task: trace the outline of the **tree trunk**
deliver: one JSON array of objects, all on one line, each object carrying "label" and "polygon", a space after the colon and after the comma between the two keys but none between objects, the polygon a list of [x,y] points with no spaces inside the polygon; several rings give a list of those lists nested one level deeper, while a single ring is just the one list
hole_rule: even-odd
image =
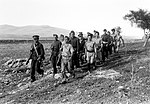
[{"label": "tree trunk", "polygon": [[145,35],[145,28],[144,31],[144,38],[145,36],[144,41],[145,41],[143,47],[145,47],[149,39],[149,35],[148,37],[146,33]]}]

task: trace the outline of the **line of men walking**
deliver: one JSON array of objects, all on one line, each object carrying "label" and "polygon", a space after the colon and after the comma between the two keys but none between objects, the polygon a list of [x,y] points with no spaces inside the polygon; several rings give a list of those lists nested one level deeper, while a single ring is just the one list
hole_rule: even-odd
[{"label": "line of men walking", "polygon": [[[112,33],[111,33],[105,29],[103,30],[104,34],[100,36],[99,32],[95,30],[94,31],[94,36],[92,33],[88,32],[87,33],[87,39],[84,38],[82,32],[79,32],[78,37],[75,36],[75,32],[73,31],[70,32],[68,37],[61,34],[59,38],[57,34],[53,34],[53,36],[55,39],[50,48],[51,48],[51,54],[50,59],[53,69],[53,77],[55,77],[55,74],[60,70],[62,74],[62,80],[58,83],[63,83],[67,81],[68,79],[68,75],[67,77],[66,72],[71,74],[69,75],[74,78],[76,76],[75,73],[74,69],[79,68],[81,68],[84,63],[88,66],[88,70],[89,74],[93,71],[92,70],[96,69],[96,61],[99,62],[102,60],[104,63],[107,58],[108,60],[108,55],[111,55],[113,51],[114,53],[118,52],[121,42],[122,42],[124,47],[124,41],[119,31],[115,31],[115,29],[111,29]],[[30,56],[27,62],[28,63],[30,59],[32,59],[31,72],[31,77],[32,81],[30,82],[34,82],[35,80],[35,71],[36,71],[43,76],[44,72],[40,67],[42,60],[44,60],[44,54],[45,54],[43,46],[39,41],[39,36],[35,35],[33,37],[34,41],[33,45],[31,47]]]}]

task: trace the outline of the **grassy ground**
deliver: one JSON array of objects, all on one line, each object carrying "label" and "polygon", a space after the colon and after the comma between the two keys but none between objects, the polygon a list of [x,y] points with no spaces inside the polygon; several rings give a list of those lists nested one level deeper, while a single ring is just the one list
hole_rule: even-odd
[{"label": "grassy ground", "polygon": [[[126,44],[126,48],[121,49],[118,54],[114,54],[110,56],[106,63],[99,65],[93,73],[97,71],[103,70],[107,70],[112,69],[121,73],[122,77],[111,79],[90,77],[85,70],[81,71],[76,71],[76,79],[71,78],[68,83],[60,85],[57,87],[53,86],[57,79],[52,79],[50,75],[45,75],[42,79],[30,85],[22,90],[11,93],[7,93],[15,90],[17,85],[24,79],[30,76],[22,73],[12,76],[12,79],[15,79],[17,75],[22,76],[15,80],[16,84],[9,83],[8,85],[1,83],[0,98],[0,103],[19,104],[150,104],[150,52],[150,48],[148,43],[147,48],[142,48],[143,43],[130,43]],[[0,52],[3,52],[0,56],[1,63],[5,62],[4,58],[9,57],[15,58],[24,57],[28,57],[28,51],[30,48],[30,44],[9,44],[5,45],[0,45]],[[48,57],[48,51],[49,44],[44,44],[46,51]],[[119,86],[123,86],[126,88],[122,90],[117,90]],[[26,80],[28,81],[24,81],[25,85],[30,80]]]}]

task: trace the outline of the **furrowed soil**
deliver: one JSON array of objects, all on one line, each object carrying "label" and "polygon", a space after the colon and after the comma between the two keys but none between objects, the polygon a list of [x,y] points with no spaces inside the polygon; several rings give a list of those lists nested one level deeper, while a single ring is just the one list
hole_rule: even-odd
[{"label": "furrowed soil", "polygon": [[[47,73],[42,77],[38,76],[38,80],[34,83],[30,83],[30,74],[22,72],[18,73],[4,73],[5,68],[1,65],[11,58],[13,59],[20,58],[26,58],[29,56],[29,52],[31,44],[0,44],[0,66],[1,64],[0,73],[1,71],[0,78],[0,104],[150,104],[150,44],[147,44],[147,47],[145,48],[142,47],[143,43],[139,42],[140,43],[127,43],[125,47],[120,48],[119,52],[109,56],[109,59],[104,63],[99,64],[96,69],[89,75],[86,70],[86,68],[76,70],[76,78],[70,78],[66,84],[61,84],[55,87],[54,84],[59,80],[52,78],[52,74]],[[50,55],[49,50],[50,44],[44,42],[44,46],[46,51],[46,59],[44,68],[45,72],[51,71],[51,66],[48,60]],[[120,74],[115,77],[108,76],[106,77],[108,71],[112,70]],[[95,75],[99,72],[104,72],[105,70],[106,74],[102,76]],[[3,77],[9,79],[9,82],[5,83],[2,81]]]}]

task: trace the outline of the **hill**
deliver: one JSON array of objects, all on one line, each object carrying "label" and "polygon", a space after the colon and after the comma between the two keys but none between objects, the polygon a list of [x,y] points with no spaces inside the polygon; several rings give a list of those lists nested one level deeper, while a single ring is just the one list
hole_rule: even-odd
[{"label": "hill", "polygon": [[69,32],[69,30],[59,28],[47,26],[48,25],[37,26],[31,25],[27,26],[23,26],[19,27],[10,25],[0,25],[0,37],[1,41],[3,39],[14,39],[18,40],[23,39],[27,39],[25,40],[31,39],[31,38],[33,34],[38,34],[42,37],[44,38],[42,39],[47,39],[47,38],[49,39],[53,36],[51,35],[55,33],[58,34],[68,34]]},{"label": "hill", "polygon": [[[40,34],[42,40],[51,40],[52,38],[52,34],[57,33],[55,34],[60,34],[69,35],[67,34],[71,31],[69,30],[63,29],[61,28],[53,27],[46,25],[36,26],[32,25],[24,26],[19,27],[10,25],[0,25],[0,40],[10,40],[8,39],[15,40],[13,39],[18,40],[30,40],[33,34]],[[123,38],[128,41],[128,40],[132,40],[136,39],[136,37],[130,36],[124,36],[123,34]]]}]

